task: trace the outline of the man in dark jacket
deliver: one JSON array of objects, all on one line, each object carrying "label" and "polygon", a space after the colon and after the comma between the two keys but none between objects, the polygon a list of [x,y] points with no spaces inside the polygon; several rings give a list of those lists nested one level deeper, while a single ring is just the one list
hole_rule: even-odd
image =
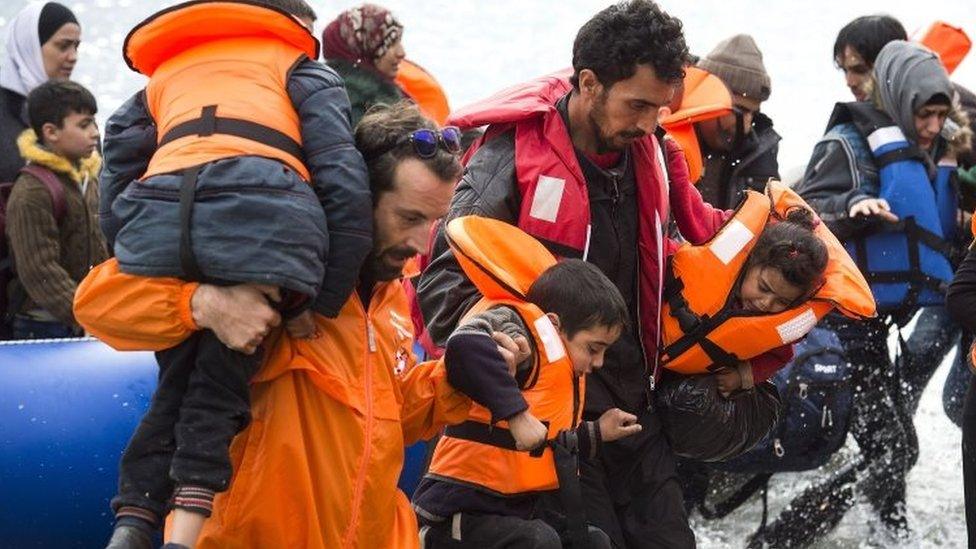
[{"label": "man in dark jacket", "polygon": [[[659,108],[669,103],[682,76],[687,51],[679,22],[648,0],[634,0],[606,8],[581,28],[573,47],[573,74],[569,81],[557,76],[537,80],[512,93],[502,92],[484,103],[456,112],[451,122],[463,126],[490,125],[457,190],[447,219],[474,214],[505,220],[531,233],[558,256],[582,258],[600,268],[622,293],[630,311],[630,326],[607,351],[604,368],[590,376],[586,387],[584,418],[591,421],[615,406],[638,416],[643,431],[628,439],[606,444],[600,457],[580,460],[582,494],[588,521],[606,532],[618,547],[693,547],[695,542],[684,511],[672,454],[653,404],[653,390],[657,372],[657,332],[664,253],[669,244],[662,234],[670,208],[683,235],[692,241],[706,238],[697,220],[724,215],[704,204],[685,176],[670,181],[670,195],[659,160],[660,146],[654,135]],[[420,304],[434,342],[443,345],[463,314],[480,296],[463,274],[439,231],[431,254],[432,262],[418,282]]]},{"label": "man in dark jacket", "polygon": [[735,207],[746,190],[762,191],[770,178],[779,179],[777,155],[780,137],[774,129],[771,119],[760,111],[761,104],[770,96],[771,82],[762,60],[762,55],[751,35],[740,34],[722,41],[705,57],[699,60],[697,65],[720,78],[732,93],[734,112],[719,118],[699,122],[695,125],[704,161],[704,173],[697,186],[704,199],[716,207],[727,209]]}]

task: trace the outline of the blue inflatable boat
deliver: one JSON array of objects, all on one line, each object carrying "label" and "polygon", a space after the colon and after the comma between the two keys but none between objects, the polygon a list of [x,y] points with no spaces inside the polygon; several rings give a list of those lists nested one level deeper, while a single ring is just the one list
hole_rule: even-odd
[{"label": "blue inflatable boat", "polygon": [[[118,464],[123,448],[148,405],[156,383],[157,367],[152,352],[117,352],[93,338],[19,342],[0,342],[0,476],[0,548],[42,547],[47,548],[102,547],[110,534],[112,522],[109,500],[115,494]],[[413,492],[423,466],[426,449],[422,443],[408,448],[399,486],[408,494]]]}]

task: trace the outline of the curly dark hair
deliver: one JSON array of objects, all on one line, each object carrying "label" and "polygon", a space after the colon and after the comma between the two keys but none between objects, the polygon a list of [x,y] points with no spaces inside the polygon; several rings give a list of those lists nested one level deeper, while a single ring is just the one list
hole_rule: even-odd
[{"label": "curly dark hair", "polygon": [[689,52],[683,34],[681,21],[665,13],[652,0],[628,0],[609,7],[598,13],[579,30],[573,46],[573,63],[574,73],[570,81],[577,90],[579,73],[585,69],[593,70],[603,87],[609,88],[618,81],[633,77],[639,65],[651,65],[659,79],[670,82],[679,82],[684,76],[684,68],[689,58]]},{"label": "curly dark hair", "polygon": [[822,283],[829,257],[826,244],[813,232],[819,221],[809,209],[799,207],[789,211],[785,220],[770,224],[763,231],[748,258],[745,271],[754,266],[775,268],[779,270],[785,280],[792,285],[802,289],[804,297],[817,290]]}]

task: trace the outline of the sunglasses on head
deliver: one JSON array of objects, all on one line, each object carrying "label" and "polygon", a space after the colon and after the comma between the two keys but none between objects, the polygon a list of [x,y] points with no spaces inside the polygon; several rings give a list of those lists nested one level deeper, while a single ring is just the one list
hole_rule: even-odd
[{"label": "sunglasses on head", "polygon": [[447,126],[438,131],[433,129],[419,129],[414,131],[398,140],[394,148],[410,141],[415,152],[420,158],[427,159],[435,157],[439,145],[450,154],[458,154],[461,150],[461,130],[455,126]]}]

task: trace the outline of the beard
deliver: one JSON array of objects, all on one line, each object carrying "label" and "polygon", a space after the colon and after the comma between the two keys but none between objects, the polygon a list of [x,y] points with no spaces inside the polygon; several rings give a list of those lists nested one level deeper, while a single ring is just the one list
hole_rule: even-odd
[{"label": "beard", "polygon": [[370,253],[365,262],[365,267],[372,276],[373,280],[378,282],[395,280],[402,276],[402,270],[405,262],[420,252],[408,246],[394,246],[382,250],[377,253]]},{"label": "beard", "polygon": [[639,129],[610,133],[604,132],[603,128],[607,125],[606,104],[606,96],[605,91],[594,104],[588,116],[589,123],[596,142],[597,154],[604,154],[608,152],[624,152],[635,140],[646,136],[645,132]]}]

